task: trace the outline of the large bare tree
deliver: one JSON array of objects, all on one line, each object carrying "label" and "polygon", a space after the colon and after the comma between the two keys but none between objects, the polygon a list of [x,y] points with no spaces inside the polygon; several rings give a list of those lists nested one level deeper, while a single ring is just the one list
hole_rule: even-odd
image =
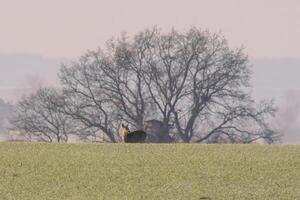
[{"label": "large bare tree", "polygon": [[[240,142],[247,143],[262,139],[269,143],[277,141],[279,136],[267,123],[268,119],[274,115],[275,111],[272,102],[265,101],[258,103],[254,102],[249,94],[251,71],[247,56],[242,49],[230,49],[225,38],[219,34],[215,34],[195,28],[191,28],[185,32],[172,31],[168,33],[164,33],[156,28],[138,33],[132,39],[123,35],[120,39],[108,41],[106,49],[88,52],[77,61],[62,67],[60,76],[65,96],[64,101],[63,112],[74,119],[79,120],[88,127],[98,129],[105,133],[112,142],[118,141],[118,128],[122,119],[138,128],[142,128],[145,121],[149,119],[157,119],[162,121],[164,134],[168,135],[172,132],[175,140],[186,142],[208,142],[217,141],[217,138],[227,139],[231,142]],[[176,128],[172,130],[170,124]]]},{"label": "large bare tree", "polygon": [[[248,143],[259,139],[263,139],[268,142],[273,142],[279,139],[276,132],[270,128],[266,122],[268,117],[272,117],[275,112],[272,102],[263,102],[256,104],[249,95],[249,83],[251,72],[247,56],[244,54],[242,49],[230,49],[226,40],[220,34],[213,34],[208,31],[202,31],[196,28],[192,28],[183,34],[173,29],[170,33],[163,33],[155,28],[151,30],[147,30],[137,35],[130,41],[123,41],[121,50],[126,56],[123,57],[122,63],[118,63],[115,67],[123,67],[125,63],[129,63],[134,66],[141,66],[142,71],[134,74],[142,77],[142,88],[146,87],[147,100],[149,105],[155,105],[156,117],[163,121],[165,134],[169,134],[170,130],[169,123],[174,123],[176,127],[176,133],[183,142],[207,142],[213,135],[221,135],[229,138],[232,142],[236,141]],[[120,46],[117,42],[114,46]]]}]

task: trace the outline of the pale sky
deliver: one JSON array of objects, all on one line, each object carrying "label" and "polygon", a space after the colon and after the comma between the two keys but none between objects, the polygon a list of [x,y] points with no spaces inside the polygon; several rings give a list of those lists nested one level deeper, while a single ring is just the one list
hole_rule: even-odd
[{"label": "pale sky", "polygon": [[232,47],[245,46],[248,53],[252,58],[267,58],[300,57],[300,0],[21,0],[20,0],[0,0],[0,54],[12,54],[21,53],[39,55],[49,57],[57,57],[76,58],[88,50],[103,46],[104,42],[113,36],[118,36],[123,30],[131,34],[156,25],[164,30],[168,30],[172,27],[182,30],[194,26],[213,31],[222,31]]}]

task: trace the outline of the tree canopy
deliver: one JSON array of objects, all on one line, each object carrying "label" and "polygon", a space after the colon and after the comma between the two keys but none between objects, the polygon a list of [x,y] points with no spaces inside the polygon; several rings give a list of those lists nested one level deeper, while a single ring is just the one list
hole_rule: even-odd
[{"label": "tree canopy", "polygon": [[125,121],[137,129],[143,129],[145,120],[156,119],[162,122],[163,133],[172,137],[175,142],[234,142],[249,143],[261,139],[268,143],[278,142],[278,134],[268,125],[268,119],[274,115],[276,111],[271,101],[264,101],[257,103],[252,99],[249,92],[250,87],[251,67],[247,56],[242,48],[234,49],[230,48],[227,41],[222,35],[192,27],[184,33],[175,30],[165,33],[156,28],[145,30],[131,37],[124,35],[117,39],[113,39],[107,42],[106,48],[88,52],[78,60],[62,66],[59,75],[61,81],[63,98],[57,104],[60,112],[84,125],[88,129],[104,132],[111,142],[117,142],[119,138],[118,131],[121,121]]}]

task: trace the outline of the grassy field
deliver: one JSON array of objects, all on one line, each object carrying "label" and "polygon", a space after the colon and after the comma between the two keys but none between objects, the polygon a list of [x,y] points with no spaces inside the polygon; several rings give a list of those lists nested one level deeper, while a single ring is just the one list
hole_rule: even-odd
[{"label": "grassy field", "polygon": [[300,146],[284,145],[199,145],[177,144],[154,145],[148,144],[144,145],[138,144],[50,144],[0,143],[0,200],[12,200],[77,199],[157,199],[218,199],[222,200],[231,199],[300,199]]}]

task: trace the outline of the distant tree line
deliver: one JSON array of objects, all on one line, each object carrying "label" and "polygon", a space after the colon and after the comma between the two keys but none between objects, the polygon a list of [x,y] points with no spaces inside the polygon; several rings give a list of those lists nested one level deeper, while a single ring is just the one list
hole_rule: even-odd
[{"label": "distant tree line", "polygon": [[249,61],[242,49],[233,49],[229,48],[227,41],[222,35],[212,33],[195,28],[191,28],[185,32],[180,32],[175,30],[165,33],[156,28],[138,33],[131,38],[124,35],[117,39],[113,39],[107,42],[106,48],[88,52],[77,60],[67,64],[63,64],[59,73],[61,84],[61,89],[43,88],[33,94],[24,97],[16,106],[16,112],[12,122],[18,130],[35,135],[48,142],[57,141],[67,141],[70,134],[75,134],[82,138],[89,137],[101,132],[108,142],[119,142],[119,125],[125,121],[134,129],[143,129],[145,120],[154,119],[161,121],[163,132],[171,137],[173,142],[183,142],[214,143],[222,142],[239,143],[250,143],[261,139],[267,143],[273,143],[279,140],[278,133],[268,125],[268,120],[275,115],[275,109],[272,101],[264,101],[257,103],[249,95],[251,73]]}]

